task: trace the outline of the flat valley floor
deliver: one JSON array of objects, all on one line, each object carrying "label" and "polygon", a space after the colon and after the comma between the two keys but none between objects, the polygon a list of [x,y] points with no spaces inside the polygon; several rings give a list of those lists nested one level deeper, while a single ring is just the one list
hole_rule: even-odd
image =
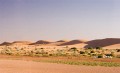
[{"label": "flat valley floor", "polygon": [[0,73],[120,73],[120,67],[109,67],[93,66],[80,66],[72,65],[60,64],[50,63],[36,62],[32,61],[16,60],[7,60],[3,59],[3,61],[1,58],[0,63]]}]

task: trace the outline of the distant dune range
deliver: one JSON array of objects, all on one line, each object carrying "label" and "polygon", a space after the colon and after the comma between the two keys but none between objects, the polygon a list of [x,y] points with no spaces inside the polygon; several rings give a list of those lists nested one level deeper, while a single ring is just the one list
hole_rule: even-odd
[{"label": "distant dune range", "polygon": [[82,48],[94,47],[92,48],[99,47],[107,48],[110,49],[108,48],[113,49],[114,48],[115,49],[120,48],[120,38],[108,38],[104,39],[98,39],[89,41],[83,40],[70,40],[72,41],[64,40],[55,41],[53,42],[54,41],[40,40],[36,42],[22,41],[15,41],[11,43],[12,42],[4,42],[0,44],[0,46],[9,45],[13,45],[17,44],[18,46],[18,44],[23,45],[38,45],[53,46],[70,46]]}]

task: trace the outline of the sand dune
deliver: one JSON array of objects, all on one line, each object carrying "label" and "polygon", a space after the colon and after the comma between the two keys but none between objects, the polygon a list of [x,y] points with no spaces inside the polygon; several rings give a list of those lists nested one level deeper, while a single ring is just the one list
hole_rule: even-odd
[{"label": "sand dune", "polygon": [[113,44],[115,45],[111,45],[103,47],[105,49],[120,49],[120,44]]},{"label": "sand dune", "polygon": [[65,45],[72,45],[76,44],[85,43],[87,41],[81,40],[74,40],[67,42],[60,45],[60,46]]},{"label": "sand dune", "polygon": [[60,41],[55,41],[58,42],[68,42],[68,40],[58,40]]},{"label": "sand dune", "polygon": [[68,46],[72,48],[73,47],[80,48],[84,48],[84,46],[88,45],[84,43],[80,43],[80,44],[68,45]]},{"label": "sand dune", "polygon": [[60,64],[46,63],[36,62],[30,61],[14,60],[0,60],[0,72],[3,73],[89,73],[87,72],[92,73],[120,73],[120,67],[102,67],[96,66],[98,67],[90,66],[80,66],[68,65]]},{"label": "sand dune", "polygon": [[52,41],[40,40],[34,43],[32,43],[28,41],[15,41],[11,43],[9,42],[4,42],[0,44],[0,46],[9,45],[17,45],[15,44],[20,45],[39,45],[54,46],[71,46],[78,47],[79,44],[80,48],[83,48],[94,47],[92,48],[97,47],[101,47],[109,49],[115,49],[120,48],[120,44],[119,46],[120,42],[120,38],[107,38],[105,39],[100,39],[88,41],[82,40],[70,40],[72,41],[61,40],[54,42]]},{"label": "sand dune", "polygon": [[0,44],[0,46],[8,45],[12,44],[9,42],[4,42]]},{"label": "sand dune", "polygon": [[107,39],[102,39],[94,40],[86,42],[86,44],[89,44],[85,46],[85,48],[92,47],[103,47],[116,44],[120,44],[120,39],[118,38],[105,38]]},{"label": "sand dune", "polygon": [[29,41],[15,41],[10,44],[20,44],[27,45],[32,43]]},{"label": "sand dune", "polygon": [[65,40],[60,40],[58,41],[47,44],[48,45],[54,46],[58,46],[69,41]]},{"label": "sand dune", "polygon": [[52,42],[50,41],[44,40],[40,40],[34,43],[32,43],[32,45],[41,44],[50,44]]}]

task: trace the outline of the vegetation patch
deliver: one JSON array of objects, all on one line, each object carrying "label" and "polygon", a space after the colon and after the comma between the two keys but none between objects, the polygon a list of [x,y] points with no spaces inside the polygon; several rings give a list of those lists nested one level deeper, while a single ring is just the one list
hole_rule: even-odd
[{"label": "vegetation patch", "polygon": [[120,63],[110,62],[91,62],[83,61],[85,62],[74,61],[70,61],[56,60],[41,60],[37,61],[39,60],[33,60],[39,62],[44,62],[53,63],[62,64],[75,65],[79,65],[92,66],[98,66],[111,67],[120,67]]}]

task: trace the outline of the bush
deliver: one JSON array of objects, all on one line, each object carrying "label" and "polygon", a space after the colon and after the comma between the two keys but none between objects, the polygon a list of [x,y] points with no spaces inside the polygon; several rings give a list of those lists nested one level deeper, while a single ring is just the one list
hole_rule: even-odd
[{"label": "bush", "polygon": [[91,54],[91,56],[97,56],[97,54]]},{"label": "bush", "polygon": [[100,47],[96,47],[96,49],[101,50],[99,49],[103,49]]},{"label": "bush", "polygon": [[103,58],[103,55],[99,54],[101,55],[98,55],[98,58]]},{"label": "bush", "polygon": [[120,53],[120,49],[116,49],[118,53],[119,51]]},{"label": "bush", "polygon": [[92,50],[90,53],[94,53],[96,52]]},{"label": "bush", "polygon": [[110,54],[104,54],[107,56],[113,56]]},{"label": "bush", "polygon": [[71,48],[71,50],[76,51],[77,49],[78,48],[75,47]]},{"label": "bush", "polygon": [[84,51],[80,51],[80,54],[85,54],[85,52]]}]

